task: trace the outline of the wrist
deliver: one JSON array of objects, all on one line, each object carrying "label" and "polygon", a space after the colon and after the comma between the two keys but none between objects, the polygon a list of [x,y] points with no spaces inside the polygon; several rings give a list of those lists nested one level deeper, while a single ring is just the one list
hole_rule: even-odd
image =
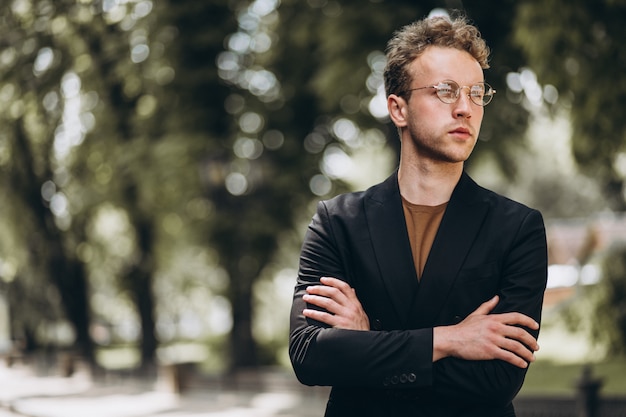
[{"label": "wrist", "polygon": [[433,328],[433,356],[432,360],[435,362],[446,357],[452,356],[452,346],[449,335],[451,326],[440,326]]}]

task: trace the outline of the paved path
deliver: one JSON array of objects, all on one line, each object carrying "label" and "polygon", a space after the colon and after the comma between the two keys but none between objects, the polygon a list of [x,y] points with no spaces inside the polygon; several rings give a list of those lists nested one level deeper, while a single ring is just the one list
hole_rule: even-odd
[{"label": "paved path", "polygon": [[294,378],[292,387],[283,383],[266,385],[253,390],[250,386],[243,386],[237,389],[203,385],[191,385],[181,396],[171,391],[162,380],[155,383],[143,383],[135,381],[108,381],[104,384],[94,384],[85,372],[79,372],[68,378],[53,376],[38,376],[26,367],[8,368],[0,365],[0,417],[150,417],[154,416],[165,417],[269,417],[273,416],[290,417],[313,417],[322,416],[326,399],[326,391],[322,389],[302,389]]}]

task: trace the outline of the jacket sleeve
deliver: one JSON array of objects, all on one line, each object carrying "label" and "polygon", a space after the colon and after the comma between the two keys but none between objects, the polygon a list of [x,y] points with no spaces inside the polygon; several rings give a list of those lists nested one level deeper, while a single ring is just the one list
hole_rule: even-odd
[{"label": "jacket sleeve", "polygon": [[[516,235],[507,251],[503,260],[501,283],[499,293],[501,300],[493,313],[520,312],[527,315],[540,323],[543,299],[547,278],[547,247],[544,224],[541,214],[532,209],[520,224]],[[511,401],[520,390],[526,374],[527,369],[520,368],[499,360],[481,361],[471,361],[454,358],[444,358],[434,364],[433,373],[434,377],[433,386],[437,394],[446,398],[488,403],[496,400],[505,404]],[[527,329],[535,338],[540,332]]]},{"label": "jacket sleeve", "polygon": [[293,300],[290,321],[289,354],[296,375],[303,384],[312,385],[386,387],[411,387],[428,386],[432,384],[432,329],[388,331],[356,331],[330,328],[325,324],[308,319],[302,315],[302,310],[308,306],[302,299],[307,286],[318,284],[321,277],[330,276],[350,282],[343,260],[347,256],[337,244],[334,238],[325,205],[320,203],[306,233],[301,253],[298,277]]}]

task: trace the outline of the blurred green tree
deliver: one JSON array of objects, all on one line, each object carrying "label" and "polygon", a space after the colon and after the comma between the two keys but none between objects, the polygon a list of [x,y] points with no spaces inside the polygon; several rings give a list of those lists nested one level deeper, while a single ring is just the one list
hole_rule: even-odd
[{"label": "blurred green tree", "polygon": [[595,178],[601,186],[613,210],[622,211],[626,208],[624,196],[624,180],[626,176],[626,122],[621,115],[621,104],[626,102],[626,80],[623,75],[626,70],[626,49],[623,44],[626,33],[624,22],[626,15],[626,2],[610,0],[595,1],[581,0],[550,0],[542,2],[522,1],[517,4],[515,41],[522,47],[529,66],[535,71],[542,82],[553,84],[559,91],[559,104],[568,109],[573,130],[572,145],[575,158],[584,172]]},{"label": "blurred green tree", "polygon": [[[621,114],[621,104],[626,102],[626,81],[623,75],[626,70],[626,49],[623,42],[625,35],[626,2],[609,0],[595,1],[576,0],[572,1],[551,0],[540,3],[527,1],[519,2],[517,6],[515,42],[522,47],[529,66],[536,72],[540,81],[553,84],[559,90],[558,106],[567,111],[572,128],[572,149],[576,162],[583,172],[594,179],[602,191],[609,209],[620,212],[626,209],[625,189],[626,169],[626,122]],[[601,264],[602,278],[598,284],[585,289],[581,298],[564,310],[566,319],[572,329],[587,332],[591,340],[608,349],[608,354],[624,354],[626,350],[626,323],[624,315],[624,289],[626,284],[623,245],[615,245],[602,254]]]},{"label": "blurred green tree", "polygon": [[602,277],[599,282],[593,285],[581,286],[576,299],[563,305],[560,313],[568,329],[587,336],[590,343],[600,354],[610,357],[623,357],[626,353],[626,246],[624,242],[616,242],[601,253],[596,255],[589,259],[590,263],[598,267]]},{"label": "blurred green tree", "polygon": [[[56,17],[53,6],[46,2],[34,3],[15,2],[3,5],[0,20],[2,59],[0,66],[2,77],[2,110],[0,119],[4,127],[0,136],[2,155],[0,167],[3,173],[2,192],[6,204],[3,213],[9,238],[3,241],[5,262],[12,265],[13,275],[4,277],[9,283],[9,293],[21,294],[25,299],[11,301],[22,305],[11,310],[21,313],[13,322],[13,337],[19,339],[26,338],[27,347],[34,348],[38,343],[35,337],[60,318],[59,305],[64,307],[65,316],[72,324],[78,350],[88,360],[93,359],[93,348],[89,334],[90,313],[87,298],[87,279],[83,265],[76,255],[75,244],[83,238],[79,228],[76,233],[65,233],[66,196],[51,182],[58,167],[54,158],[54,132],[62,122],[63,112],[56,104],[60,101],[60,81],[64,75],[66,61],[71,54],[65,42],[55,42],[55,31],[43,29]],[[82,222],[79,216],[75,222]]]},{"label": "blurred green tree", "polygon": [[[102,289],[102,282],[117,278],[116,296],[133,304],[139,334],[129,339],[139,339],[141,365],[153,365],[158,341],[155,326],[154,274],[167,261],[157,255],[158,248],[171,239],[197,234],[197,224],[206,225],[206,201],[202,194],[198,172],[200,154],[205,156],[211,135],[224,120],[221,100],[206,110],[212,126],[193,136],[190,129],[176,131],[187,122],[176,87],[168,88],[180,69],[180,79],[190,75],[173,62],[177,54],[166,54],[178,33],[172,17],[164,3],[159,10],[149,1],[99,4],[43,1],[15,2],[2,6],[2,60],[3,124],[8,128],[2,131],[2,169],[6,174],[1,189],[8,203],[3,224],[10,233],[2,241],[17,270],[11,283],[27,295],[50,280],[56,287],[67,319],[72,323],[77,345],[87,360],[93,360],[93,346],[89,332],[92,315],[105,322],[112,320],[111,307],[100,301],[96,312],[90,310],[91,289]],[[230,8],[208,4],[208,15],[228,23]],[[208,43],[221,46],[224,31],[212,26]],[[52,315],[50,309],[29,308],[30,313],[53,320],[64,315]],[[30,336],[38,330],[27,328],[21,332]],[[192,7],[183,10],[187,17],[196,12]],[[16,323],[36,322],[15,317]],[[211,86],[218,84],[214,75]]]},{"label": "blurred green tree", "polygon": [[591,330],[591,340],[601,343],[605,343],[608,348],[607,354],[617,356],[626,354],[626,246],[622,243],[609,248],[601,263],[603,278],[597,286],[591,288],[593,295],[592,326],[588,326]]}]

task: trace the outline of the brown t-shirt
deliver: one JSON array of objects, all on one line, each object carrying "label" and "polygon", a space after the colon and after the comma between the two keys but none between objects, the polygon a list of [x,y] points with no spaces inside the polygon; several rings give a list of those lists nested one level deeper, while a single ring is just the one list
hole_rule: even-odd
[{"label": "brown t-shirt", "polygon": [[448,203],[447,202],[437,206],[429,206],[419,205],[411,203],[402,196],[402,201],[405,218],[416,271],[418,275],[418,280],[421,279],[422,273],[436,234]]}]

